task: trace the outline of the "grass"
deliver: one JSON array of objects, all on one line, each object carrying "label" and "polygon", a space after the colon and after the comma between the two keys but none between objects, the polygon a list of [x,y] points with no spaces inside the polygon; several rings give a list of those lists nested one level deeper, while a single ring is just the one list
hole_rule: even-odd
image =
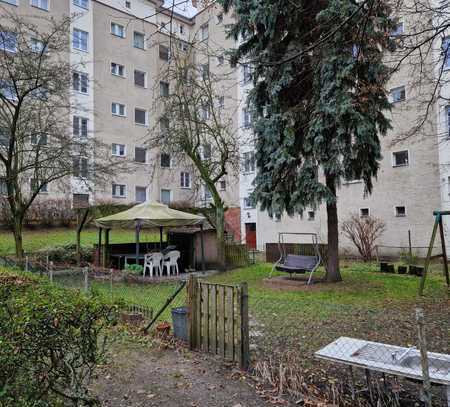
[{"label": "grass", "polygon": [[[24,249],[27,252],[32,252],[43,249],[70,244],[75,244],[76,238],[76,231],[72,228],[57,228],[53,229],[26,230],[23,235]],[[0,255],[6,255],[15,253],[14,237],[11,231],[2,231],[0,234]],[[110,232],[110,243],[127,243],[135,241],[135,234],[134,230],[124,230],[118,229]],[[92,246],[98,242],[98,229],[87,229],[82,232],[81,237],[82,246]],[[142,231],[140,239],[142,242],[159,241],[159,234]]]}]

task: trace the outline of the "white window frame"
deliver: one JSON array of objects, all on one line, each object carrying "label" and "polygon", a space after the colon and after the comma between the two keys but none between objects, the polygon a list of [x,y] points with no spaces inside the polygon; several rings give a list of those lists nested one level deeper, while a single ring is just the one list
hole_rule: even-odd
[{"label": "white window frame", "polygon": [[[146,50],[145,37],[145,33],[143,33],[139,31],[133,31],[133,48],[139,49],[142,50]],[[142,47],[136,46],[135,37],[137,35],[138,35],[142,36],[143,40],[143,45]]]},{"label": "white window frame", "polygon": [[[48,183],[44,183],[38,193],[41,194],[47,194],[49,192],[48,189]],[[36,178],[31,178],[30,181],[30,190],[33,191],[32,185],[33,187],[33,182],[35,179]]]},{"label": "white window frame", "polygon": [[[394,104],[403,102],[407,100],[406,86],[402,85],[391,89],[390,90],[389,94],[390,102]],[[394,96],[396,92],[400,92],[400,95],[403,91],[404,93],[404,98],[402,99],[396,100],[394,97]]]},{"label": "white window frame", "polygon": [[[167,153],[161,153],[159,159],[159,164],[160,168],[164,169],[168,169],[172,168],[172,158],[171,154]],[[169,166],[162,166],[162,156],[165,155],[169,156]]]},{"label": "white window frame", "polygon": [[[72,74],[72,90],[80,94],[84,95],[88,95],[89,93],[89,76],[87,73],[78,71],[73,71]],[[78,84],[79,82],[79,89],[75,89],[74,87],[74,83],[73,76],[75,74],[79,75]],[[85,78],[86,80],[86,92],[84,92],[80,89],[82,89],[82,78]]]},{"label": "white window frame", "polygon": [[2,36],[10,36],[14,38],[14,48],[9,48],[5,47],[6,42],[2,40],[0,50],[2,50],[6,52],[15,53],[17,52],[17,34],[13,32],[9,31],[2,31],[0,34],[2,34]]},{"label": "white window frame", "polygon": [[46,48],[45,44],[40,40],[36,38],[31,38],[30,41],[30,47],[33,52],[38,53],[44,53],[46,52],[45,48]]},{"label": "white window frame", "polygon": [[[146,202],[148,198],[148,188],[145,186],[135,185],[135,201],[141,203]],[[144,201],[138,200],[137,197],[137,188],[141,188],[145,190],[145,197]]]},{"label": "white window frame", "polygon": [[[78,137],[83,139],[88,137],[89,131],[89,119],[86,117],[75,115],[73,115],[72,120],[72,130],[73,136]],[[78,122],[78,133],[77,135],[74,131],[74,121],[77,120]],[[87,121],[86,122],[86,135],[83,135],[82,128],[83,130],[83,120]]]},{"label": "white window frame", "polygon": [[207,41],[209,38],[209,25],[207,22],[200,27],[200,40],[203,41]]},{"label": "white window frame", "polygon": [[[72,34],[72,45],[73,49],[84,52],[88,52],[89,48],[89,32],[76,28],[74,28]],[[75,35],[76,33],[81,34],[86,34],[86,47],[81,47],[82,43],[80,37],[77,38],[78,44],[79,45],[75,45]]]},{"label": "white window frame", "polygon": [[[170,94],[170,83],[165,81],[163,81],[161,80],[159,84],[160,84],[160,96],[163,97],[168,97]],[[163,91],[163,88],[167,90],[167,94],[163,94],[162,89]]]},{"label": "white window frame", "polygon": [[[134,117],[134,121],[135,125],[147,127],[149,122],[148,117],[148,111],[145,109],[137,107],[136,106],[134,110],[135,112]],[[145,114],[145,121],[144,123],[140,123],[136,121],[136,111],[144,112]]]},{"label": "white window frame", "polygon": [[[126,31],[125,26],[122,25],[113,21],[110,21],[110,33],[115,37],[124,39],[125,37],[126,39]],[[121,27],[122,29],[122,35],[117,34],[114,30],[113,32],[113,26]]]},{"label": "white window frame", "polygon": [[[146,89],[147,87],[147,76],[148,78],[147,72],[139,69],[134,69],[133,72],[133,80],[134,84],[136,87]],[[145,74],[144,75],[144,86],[142,86],[138,84],[136,84],[135,77],[135,73],[138,72]]]},{"label": "white window frame", "polygon": [[[256,156],[255,151],[251,150],[253,151],[247,151],[242,154],[244,174],[251,174],[255,172],[256,168]],[[249,163],[248,167],[248,171],[247,168],[247,163]]]},{"label": "white window frame", "polygon": [[[73,0],[73,4],[76,6],[86,10],[90,9],[89,8],[89,0]],[[86,6],[83,5],[84,1],[86,4]]]},{"label": "white window frame", "polygon": [[216,24],[218,25],[223,23],[224,19],[224,14],[222,13],[220,13],[216,15]]},{"label": "white window frame", "polygon": [[[126,78],[126,70],[125,65],[111,61],[110,66],[110,71],[111,75],[116,76],[122,78]],[[120,70],[121,67],[123,69],[123,73],[122,75],[119,73],[113,72],[113,66]]]},{"label": "white window frame", "polygon": [[[359,217],[361,218],[365,218],[370,217],[370,208],[366,207],[364,207],[359,209]],[[367,215],[363,215],[362,211],[364,210],[367,210]]]},{"label": "white window frame", "polygon": [[[395,217],[400,218],[408,217],[407,216],[407,209],[406,205],[396,205],[398,206],[394,206],[394,213]],[[404,215],[399,215],[397,209],[403,207],[404,209]]]},{"label": "white window frame", "polygon": [[243,202],[244,209],[255,209],[256,207],[255,203],[253,202],[249,194],[248,196],[244,197]]},{"label": "white window frame", "polygon": [[[112,143],[111,146],[111,155],[117,157],[126,157],[127,152],[127,148],[125,144],[117,143]],[[120,146],[123,146],[123,154],[120,154]]]},{"label": "white window frame", "polygon": [[[400,20],[399,20],[397,24],[395,25],[395,29],[391,31],[390,36],[396,38],[394,37],[398,37],[404,34],[405,30],[405,26],[404,21]],[[401,26],[401,30],[396,29]]]},{"label": "white window frame", "polygon": [[[122,184],[112,183],[112,197],[115,198],[126,198],[127,196],[127,186],[126,184]],[[123,195],[117,195],[116,192],[117,191],[115,187],[123,187],[124,193]],[[120,190],[122,188],[119,188],[119,192]]]},{"label": "white window frame", "polygon": [[444,60],[443,61],[443,66],[444,70],[450,69],[450,36],[446,36],[442,41],[442,51]]},{"label": "white window frame", "polygon": [[[403,150],[393,151],[391,156],[392,158],[392,166],[393,168],[402,167],[409,167],[411,164],[411,155],[409,149],[401,149]],[[395,154],[399,153],[403,153],[401,152],[407,152],[408,155],[407,162],[406,164],[398,164],[396,163]]]},{"label": "white window frame", "polygon": [[[30,0],[30,6],[40,9],[40,10],[49,11],[50,7],[50,0]],[[46,1],[47,7],[43,7],[42,4],[43,1]]]},{"label": "white window frame", "polygon": [[227,183],[226,180],[219,180],[219,185],[220,191],[226,191],[227,187]]},{"label": "white window frame", "polygon": [[18,0],[0,0],[0,3],[3,2],[11,5],[18,6]]},{"label": "white window frame", "polygon": [[[316,219],[316,211],[312,210],[308,210],[307,213],[307,220],[310,221],[315,221]],[[312,217],[311,215],[312,213]]]},{"label": "white window frame", "polygon": [[185,171],[181,171],[180,176],[180,187],[183,189],[191,189],[191,175],[189,172]]},{"label": "white window frame", "polygon": [[[112,102],[111,105],[111,112],[113,116],[122,117],[126,117],[127,115],[127,109],[125,104],[117,102]],[[124,108],[124,114],[121,114],[117,112],[117,110],[114,114],[113,110],[113,106],[116,105],[118,108],[119,106],[119,111],[120,113],[120,106],[123,106]]]},{"label": "white window frame", "polygon": [[225,58],[223,54],[222,54],[218,56],[217,57],[217,66],[223,66],[225,61]]},{"label": "white window frame", "polygon": [[[242,111],[242,126],[244,129],[248,129],[252,127],[252,120],[251,113],[250,109],[246,108],[245,107]],[[248,121],[247,119],[248,117]]]},{"label": "white window frame", "polygon": [[[167,205],[171,205],[169,204],[172,203],[173,198],[173,194],[171,189],[163,188],[161,188],[160,191],[160,202]],[[169,203],[167,204],[163,202],[162,195],[163,191],[168,191],[169,193]]]},{"label": "white window frame", "polygon": [[[134,162],[140,164],[146,164],[148,161],[148,152],[147,148],[138,146],[135,146],[134,157]],[[137,161],[136,158],[136,149],[141,149],[145,151],[145,157],[143,162],[141,161]]]}]

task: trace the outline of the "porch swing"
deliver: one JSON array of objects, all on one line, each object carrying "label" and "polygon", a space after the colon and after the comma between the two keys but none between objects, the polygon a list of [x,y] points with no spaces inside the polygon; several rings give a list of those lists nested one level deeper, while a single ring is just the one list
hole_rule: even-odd
[{"label": "porch swing", "polygon": [[[294,274],[304,274],[309,272],[310,274],[307,285],[311,285],[312,275],[320,265],[322,261],[319,248],[318,236],[314,233],[305,233],[283,232],[279,233],[278,245],[280,256],[279,260],[273,265],[270,275],[270,278],[275,270],[289,273],[291,277]],[[308,255],[288,254],[284,236],[311,236],[314,255]]]}]

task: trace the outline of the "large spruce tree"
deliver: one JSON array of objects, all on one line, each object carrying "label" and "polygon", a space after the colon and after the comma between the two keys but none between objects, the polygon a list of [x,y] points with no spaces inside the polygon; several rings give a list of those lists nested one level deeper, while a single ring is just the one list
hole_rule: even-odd
[{"label": "large spruce tree", "polygon": [[393,26],[386,0],[296,0],[219,0],[227,13],[230,9],[236,14],[237,22],[229,33],[237,39],[244,38],[237,49],[232,52],[232,63],[238,64],[245,59],[254,65],[254,87],[249,97],[249,103],[253,109],[258,174],[255,181],[254,197],[268,214],[301,213],[306,208],[325,204],[327,209],[328,245],[327,281],[340,281],[338,250],[338,234],[337,191],[343,179],[362,179],[367,193],[372,191],[372,180],[377,174],[381,157],[379,136],[386,133],[390,125],[385,113],[390,107],[385,88],[390,72],[383,62],[384,51],[392,48],[389,33]]}]

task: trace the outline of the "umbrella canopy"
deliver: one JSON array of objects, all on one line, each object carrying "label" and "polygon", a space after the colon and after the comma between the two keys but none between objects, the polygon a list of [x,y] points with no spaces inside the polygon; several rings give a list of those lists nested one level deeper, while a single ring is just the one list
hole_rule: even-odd
[{"label": "umbrella canopy", "polygon": [[118,228],[135,228],[137,220],[141,227],[171,227],[188,226],[202,224],[206,219],[202,216],[197,215],[172,209],[163,204],[155,202],[144,202],[122,212],[112,215],[100,218],[95,220],[96,225],[101,228],[109,229]]}]

